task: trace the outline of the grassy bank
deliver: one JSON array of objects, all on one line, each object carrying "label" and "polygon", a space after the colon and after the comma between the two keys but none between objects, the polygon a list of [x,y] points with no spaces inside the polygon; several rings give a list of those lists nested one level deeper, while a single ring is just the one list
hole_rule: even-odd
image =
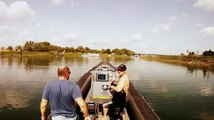
[{"label": "grassy bank", "polygon": [[132,57],[124,54],[125,55],[121,55],[107,54],[100,54],[100,58],[103,60],[109,61],[112,60],[117,61],[118,60],[127,61],[132,60]]},{"label": "grassy bank", "polygon": [[64,54],[55,52],[34,52],[22,51],[24,52],[16,51],[0,51],[0,57],[20,57],[20,56],[24,57],[43,56],[45,57],[46,55],[47,57],[58,56],[73,57],[79,57],[82,55],[79,53],[65,52]]},{"label": "grassy bank", "polygon": [[156,61],[168,63],[175,64],[183,65],[187,65],[202,67],[214,67],[214,57],[197,56],[180,56],[164,55],[145,55],[141,57],[141,58],[145,60]]},{"label": "grassy bank", "polygon": [[[54,51],[48,52],[36,52],[22,51],[24,52],[16,51],[0,51],[0,57],[21,57],[19,56],[26,57],[32,57],[36,56],[35,57],[39,56],[46,57],[56,57],[60,56],[69,57],[81,57],[82,53],[72,52],[67,52],[63,53],[59,52],[59,53]],[[126,55],[121,55],[105,54],[100,54],[100,58],[103,59],[110,59],[108,60],[113,59],[119,59],[130,60],[131,58],[130,56]]]}]

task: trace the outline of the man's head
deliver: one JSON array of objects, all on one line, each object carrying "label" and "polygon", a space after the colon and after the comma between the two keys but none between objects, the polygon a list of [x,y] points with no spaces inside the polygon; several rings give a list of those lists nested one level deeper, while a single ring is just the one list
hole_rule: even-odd
[{"label": "man's head", "polygon": [[124,74],[126,70],[126,66],[124,64],[120,64],[117,68],[117,69],[119,73],[119,75],[123,75]]},{"label": "man's head", "polygon": [[70,72],[71,74],[70,70],[68,66],[60,66],[57,71],[58,75],[58,77],[64,79],[68,80],[70,76]]}]

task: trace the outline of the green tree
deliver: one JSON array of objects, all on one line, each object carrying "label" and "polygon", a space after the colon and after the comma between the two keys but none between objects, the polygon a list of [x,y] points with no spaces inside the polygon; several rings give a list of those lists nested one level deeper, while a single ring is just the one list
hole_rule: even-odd
[{"label": "green tree", "polygon": [[66,48],[61,48],[63,49],[67,52],[75,52],[75,49],[72,47],[64,47]]},{"label": "green tree", "polygon": [[118,55],[119,53],[119,49],[117,48],[115,49],[113,49],[112,52],[113,53]]},{"label": "green tree", "polygon": [[23,49],[26,51],[34,51],[35,43],[32,41],[26,41],[26,43],[24,45]]},{"label": "green tree", "polygon": [[211,49],[207,51],[205,51],[201,54],[204,56],[214,56],[214,50],[213,52]]},{"label": "green tree", "polygon": [[111,54],[111,50],[109,49],[103,49],[102,48],[101,53],[107,54]]},{"label": "green tree", "polygon": [[20,45],[19,45],[15,47],[16,51],[18,50],[22,50],[22,46]]},{"label": "green tree", "polygon": [[[78,46],[76,49],[72,47],[62,47],[54,45],[52,45],[48,42],[47,41],[43,42],[26,41],[23,47],[23,49],[23,50],[28,51],[33,51],[44,52],[53,51],[57,51],[61,52],[65,50],[67,52],[73,52],[90,53],[100,53],[109,54],[113,53],[117,55],[121,55],[125,54],[131,56],[129,55],[133,55],[136,54],[132,51],[125,48],[121,49],[116,48],[111,51],[108,47],[108,49],[97,50],[95,49],[91,49],[88,47]],[[18,50],[22,49],[22,48],[19,44],[19,46],[16,46],[15,49]],[[11,48],[12,46],[9,48],[12,49],[14,48]]]},{"label": "green tree", "polygon": [[13,47],[12,46],[8,46],[7,49],[8,50],[13,50]]},{"label": "green tree", "polygon": [[132,51],[125,48],[121,49],[115,48],[117,49],[113,49],[112,52],[113,53],[117,55],[121,55],[125,54],[130,56],[135,54],[136,53]]},{"label": "green tree", "polygon": [[45,52],[51,51],[50,50],[51,46],[50,48],[51,44],[50,43],[45,41],[46,42],[39,42],[35,43],[34,49],[36,50],[34,51]]},{"label": "green tree", "polygon": [[129,56],[130,56],[135,54],[136,53],[130,50],[128,50],[126,54]]},{"label": "green tree", "polygon": [[76,48],[76,52],[79,52],[84,53],[84,47],[83,46],[79,46]]},{"label": "green tree", "polygon": [[52,44],[49,48],[50,51],[56,51],[60,50],[60,47],[53,45]]},{"label": "green tree", "polygon": [[85,47],[85,53],[87,53],[91,52],[91,49],[89,47]]},{"label": "green tree", "polygon": [[106,51],[104,51],[108,54],[111,54],[111,50],[110,49],[106,49]]}]

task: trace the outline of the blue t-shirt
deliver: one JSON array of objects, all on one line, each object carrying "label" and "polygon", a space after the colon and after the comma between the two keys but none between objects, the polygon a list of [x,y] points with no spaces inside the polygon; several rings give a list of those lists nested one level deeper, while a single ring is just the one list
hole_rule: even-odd
[{"label": "blue t-shirt", "polygon": [[62,115],[66,117],[73,117],[76,115],[76,111],[74,99],[81,97],[82,97],[82,95],[79,86],[73,82],[68,80],[55,80],[48,82],[44,89],[42,98],[48,100],[50,105],[51,111],[52,116]]}]

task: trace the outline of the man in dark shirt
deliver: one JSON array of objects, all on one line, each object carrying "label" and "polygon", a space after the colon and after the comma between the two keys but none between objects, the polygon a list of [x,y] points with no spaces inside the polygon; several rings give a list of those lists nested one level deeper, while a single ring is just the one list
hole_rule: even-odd
[{"label": "man in dark shirt", "polygon": [[70,73],[71,73],[69,68],[66,66],[62,66],[60,67],[59,67],[57,72],[58,74],[58,80],[54,80],[47,83],[44,89],[42,98],[40,106],[41,116],[42,114],[41,118],[42,120],[46,120],[47,119],[46,115],[46,111],[49,103],[50,105],[51,112],[52,118],[52,120],[76,120],[77,116],[75,105],[75,101],[76,101],[84,115],[85,119],[86,120],[91,120],[88,114],[88,111],[87,106],[85,102],[82,97],[82,95],[80,89],[78,85],[71,81],[69,81]]}]

